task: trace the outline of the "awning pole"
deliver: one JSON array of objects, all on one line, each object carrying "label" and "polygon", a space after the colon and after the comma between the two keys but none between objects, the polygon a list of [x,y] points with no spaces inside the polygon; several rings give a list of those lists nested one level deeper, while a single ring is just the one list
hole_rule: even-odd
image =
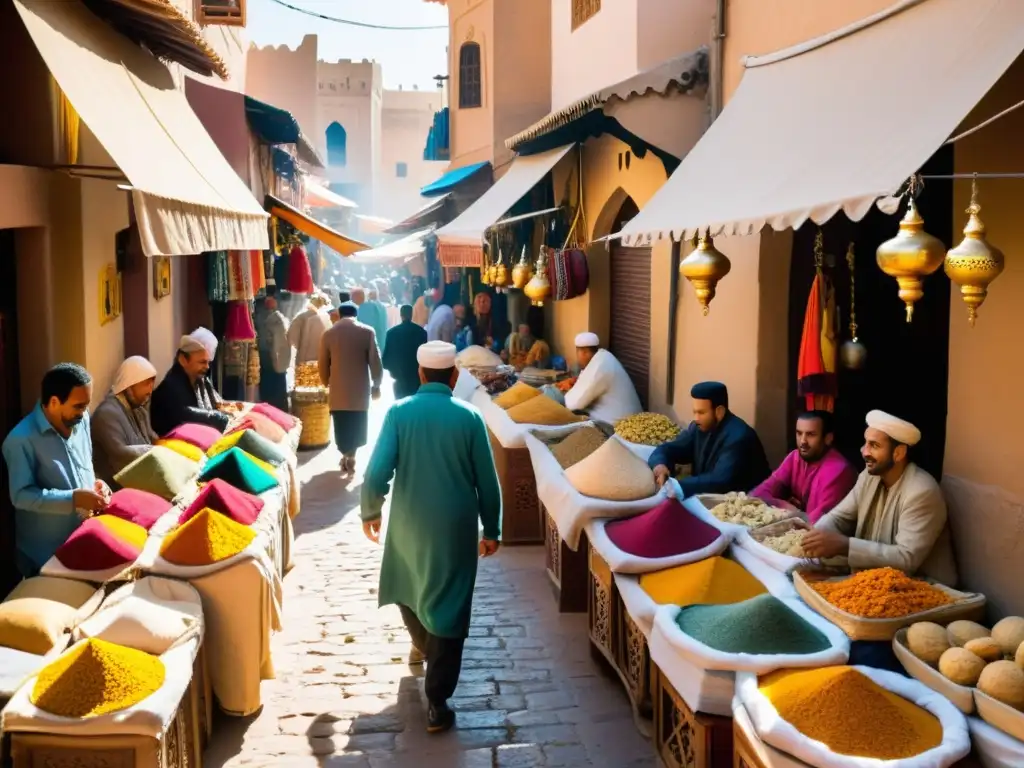
[{"label": "awning pole", "polygon": [[676,358],[675,354],[677,331],[677,318],[679,299],[679,269],[681,258],[681,241],[673,241],[671,251],[670,296],[668,318],[669,316],[668,339],[668,361],[666,402],[670,406],[674,404],[675,364]]}]

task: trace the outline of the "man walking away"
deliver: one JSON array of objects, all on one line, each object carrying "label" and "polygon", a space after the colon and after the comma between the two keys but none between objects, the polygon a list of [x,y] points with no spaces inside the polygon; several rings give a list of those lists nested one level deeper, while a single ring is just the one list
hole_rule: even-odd
[{"label": "man walking away", "polygon": [[417,352],[420,346],[427,342],[427,333],[422,327],[412,322],[413,306],[404,304],[400,309],[401,323],[388,331],[384,347],[383,366],[390,374],[394,380],[394,393],[396,401],[415,394],[420,385]]},{"label": "man walking away", "polygon": [[262,400],[284,411],[288,411],[287,373],[291,362],[291,346],[288,340],[288,321],[279,309],[275,288],[268,286],[266,297],[263,302],[266,313],[262,337],[258,339],[261,372],[260,381],[260,396]]},{"label": "man walking away", "polygon": [[428,701],[428,732],[437,733],[449,730],[455,724],[455,714],[448,706],[460,676],[463,648],[469,629],[478,558],[494,555],[499,547],[501,496],[487,431],[479,411],[451,395],[457,376],[454,344],[430,341],[417,349],[421,386],[417,394],[394,404],[387,413],[361,488],[361,510],[364,532],[372,542],[379,542],[383,504],[393,478],[394,489],[379,585],[379,605],[398,604],[413,643],[410,665],[426,661],[425,691]]}]

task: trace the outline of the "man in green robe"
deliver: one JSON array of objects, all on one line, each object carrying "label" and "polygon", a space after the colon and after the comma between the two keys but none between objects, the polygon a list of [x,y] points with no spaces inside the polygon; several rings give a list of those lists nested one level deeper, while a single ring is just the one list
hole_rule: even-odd
[{"label": "man in green robe", "polygon": [[416,350],[421,386],[417,394],[394,404],[388,411],[366,472],[361,493],[361,516],[365,533],[371,541],[379,542],[383,506],[391,481],[395,482],[379,586],[379,606],[397,604],[413,642],[410,664],[426,662],[425,690],[428,701],[428,732],[437,733],[451,729],[456,717],[448,705],[458,683],[465,639],[468,635],[478,558],[494,555],[499,547],[501,494],[488,435],[481,414],[468,403],[452,398],[457,375],[454,344],[433,340]]}]

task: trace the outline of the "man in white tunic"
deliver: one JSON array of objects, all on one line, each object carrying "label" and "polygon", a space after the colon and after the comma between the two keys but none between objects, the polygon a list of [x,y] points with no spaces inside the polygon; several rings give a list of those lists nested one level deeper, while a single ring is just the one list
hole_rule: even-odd
[{"label": "man in white tunic", "polygon": [[956,585],[957,573],[951,545],[946,508],[941,489],[932,476],[909,460],[907,451],[921,440],[921,433],[914,425],[876,409],[866,415],[867,426],[862,454],[866,466],[851,492],[830,512],[821,518],[802,543],[805,554],[815,558],[847,557],[850,568],[854,571],[888,566],[910,574],[919,573],[949,586]]},{"label": "man in white tunic", "polygon": [[585,411],[591,419],[611,424],[623,418],[641,412],[642,407],[631,379],[619,361],[606,349],[600,348],[600,341],[597,335],[586,331],[575,338],[576,356],[581,372],[575,384],[565,395],[565,406],[573,411]]}]

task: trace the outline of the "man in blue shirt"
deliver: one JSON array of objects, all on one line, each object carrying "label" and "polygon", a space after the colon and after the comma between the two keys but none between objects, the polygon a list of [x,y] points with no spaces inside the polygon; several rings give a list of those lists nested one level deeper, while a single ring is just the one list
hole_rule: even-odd
[{"label": "man in blue shirt", "polygon": [[32,411],[19,422],[3,442],[2,452],[9,471],[11,500],[15,509],[17,566],[24,577],[34,576],[83,520],[106,507],[110,498],[110,488],[95,478],[88,408],[92,394],[91,374],[75,363],[60,363],[42,377],[41,398]]}]

